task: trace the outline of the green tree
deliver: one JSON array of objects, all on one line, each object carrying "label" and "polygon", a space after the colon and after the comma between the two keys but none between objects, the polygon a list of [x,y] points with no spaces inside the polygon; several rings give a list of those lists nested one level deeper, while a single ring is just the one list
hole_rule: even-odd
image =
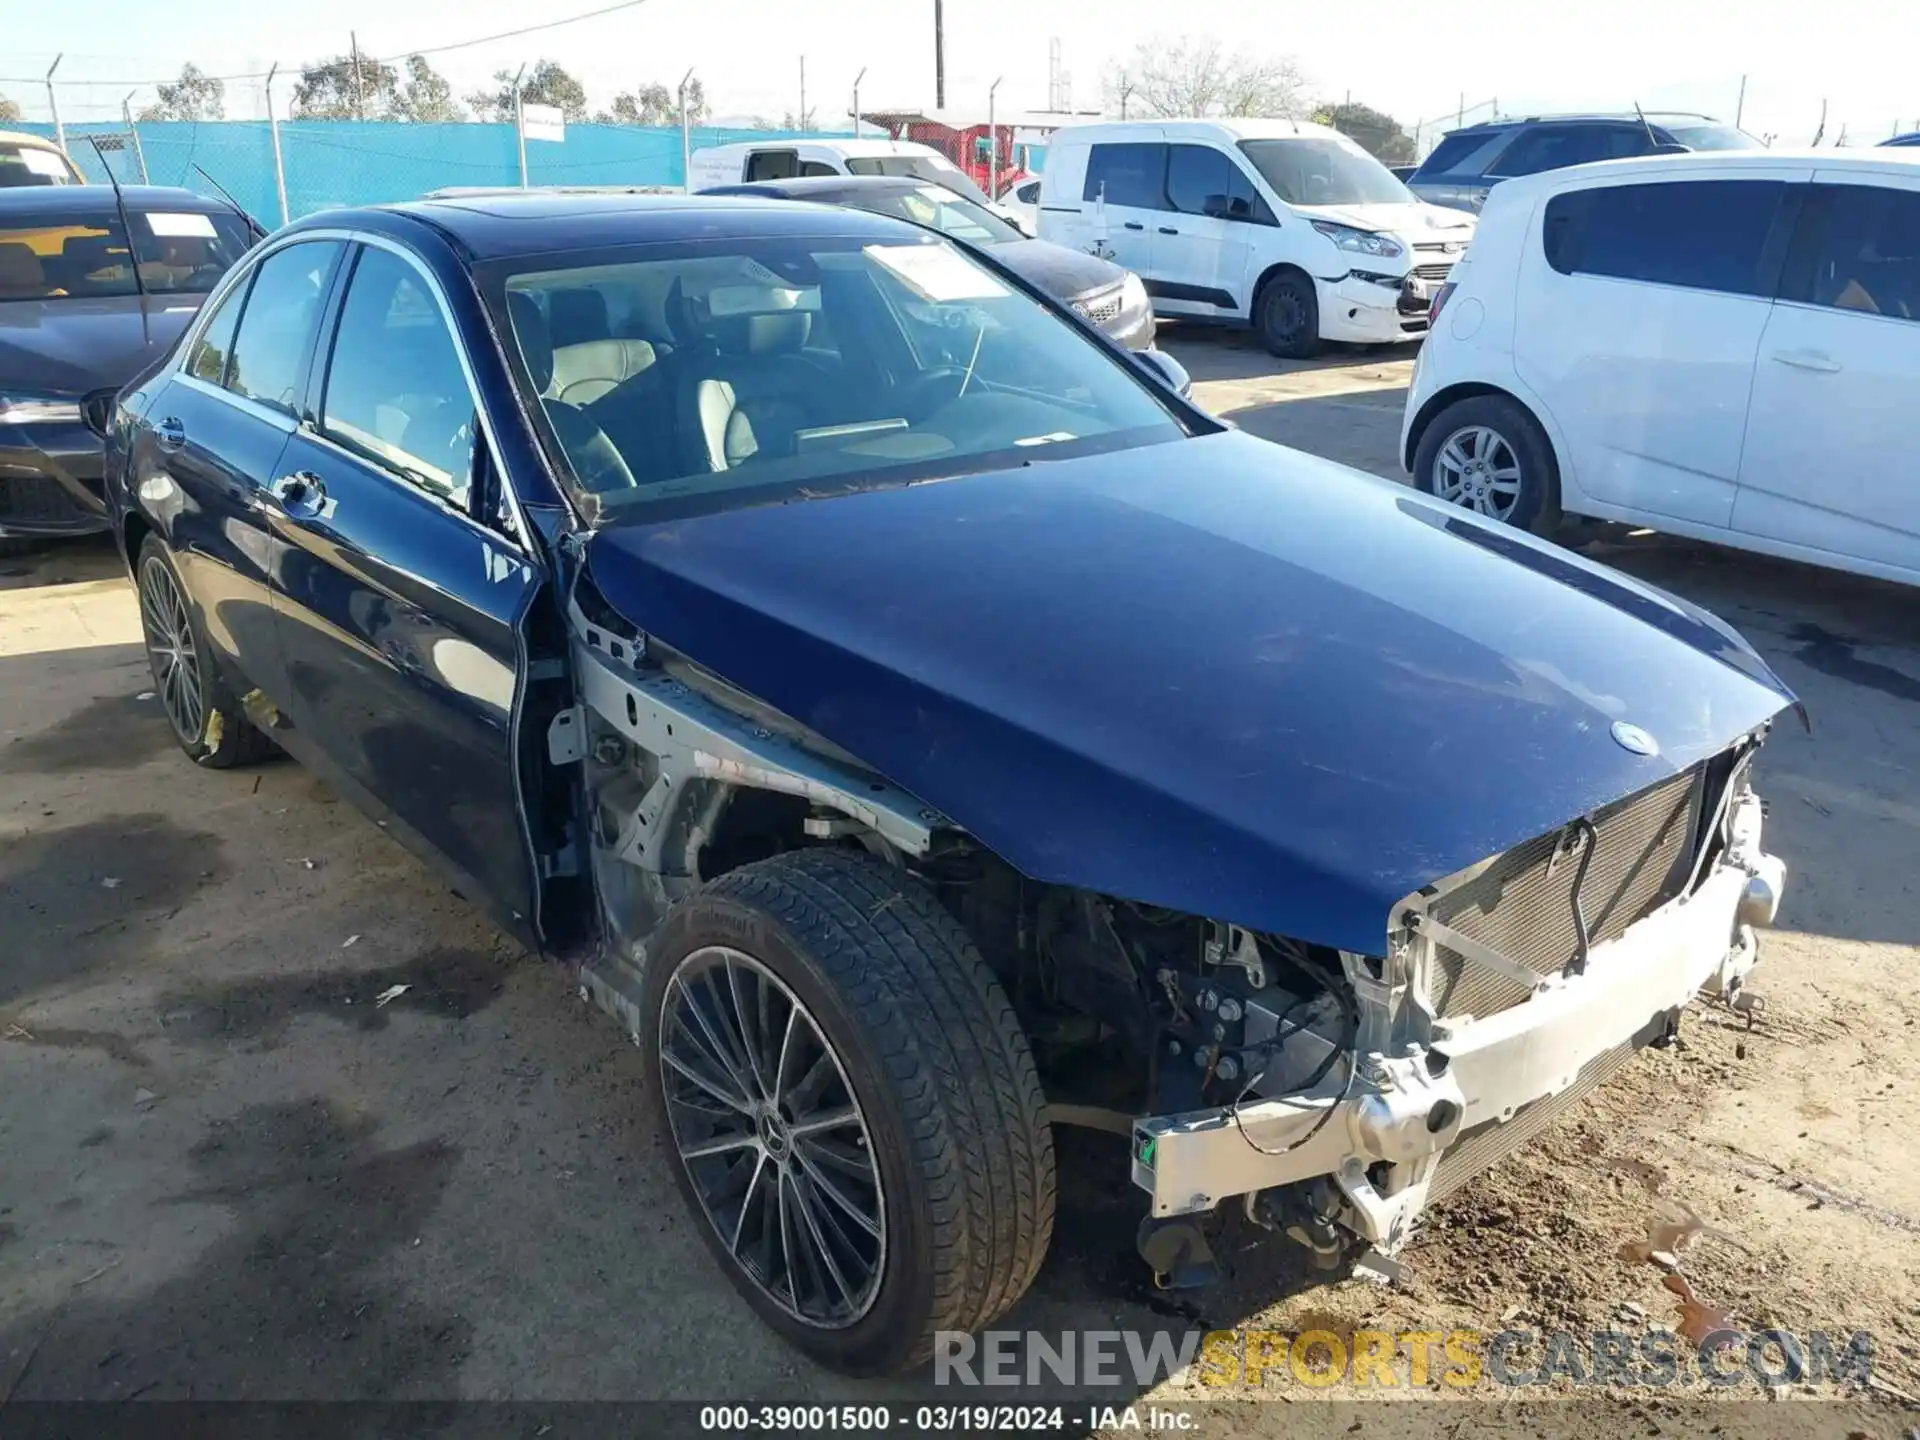
[{"label": "green tree", "polygon": [[[542,58],[525,73],[521,88],[521,99],[524,104],[541,104],[559,108],[567,122],[580,122],[588,117],[587,99],[583,85],[555,61]],[[514,115],[514,70],[499,70],[493,75],[494,88],[469,94],[467,101],[479,118],[496,122],[510,122]]]},{"label": "green tree", "polygon": [[353,55],[340,55],[304,66],[294,92],[292,116],[297,119],[361,119],[384,120],[395,117],[398,77],[394,67],[361,54],[356,61]]},{"label": "green tree", "polygon": [[23,117],[23,113],[19,104],[10,97],[0,94],[0,122],[19,122]]},{"label": "green tree", "polygon": [[[679,98],[676,90],[658,82],[652,82],[615,96],[609,109],[600,111],[595,117],[596,123],[644,126],[677,126],[680,122]],[[711,113],[702,82],[695,77],[689,83],[687,91],[688,120],[693,125],[704,124]]]},{"label": "green tree", "polygon": [[1329,103],[1318,108],[1313,117],[1316,122],[1330,126],[1352,139],[1386,165],[1412,164],[1416,158],[1414,140],[1393,117],[1359,102]]},{"label": "green tree", "polygon": [[141,121],[208,121],[224,119],[224,82],[216,77],[208,76],[191,62],[184,64],[175,82],[157,86],[157,102],[141,110]]},{"label": "green tree", "polygon": [[433,68],[423,56],[415,54],[405,60],[406,79],[398,88],[394,101],[395,118],[414,123],[442,123],[463,121],[466,117],[465,111],[452,96],[450,83]]}]

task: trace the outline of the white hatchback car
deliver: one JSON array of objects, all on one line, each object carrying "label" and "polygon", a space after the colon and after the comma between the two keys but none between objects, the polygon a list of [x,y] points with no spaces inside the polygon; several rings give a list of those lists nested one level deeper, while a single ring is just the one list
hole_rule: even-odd
[{"label": "white hatchback car", "polygon": [[1400,456],[1421,490],[1545,535],[1567,515],[1621,522],[1920,585],[1920,152],[1874,151],[1724,152],[1607,162],[1512,180],[1491,192],[1473,245],[1438,298],[1404,414]]},{"label": "white hatchback car", "polygon": [[1430,296],[1444,281],[1475,230],[1474,216],[1418,201],[1394,175],[1354,141],[1330,128],[1305,122],[1238,118],[1073,125],[1052,133],[1039,195],[1038,238],[1103,255],[1140,275],[1159,315],[1251,324],[1272,353],[1296,359],[1313,354],[1324,340],[1384,343],[1417,339],[1427,331]]}]

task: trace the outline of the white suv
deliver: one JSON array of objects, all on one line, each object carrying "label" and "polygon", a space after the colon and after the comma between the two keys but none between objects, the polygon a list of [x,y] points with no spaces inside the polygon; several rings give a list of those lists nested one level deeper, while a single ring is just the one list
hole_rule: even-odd
[{"label": "white suv", "polygon": [[1550,535],[1565,514],[1622,522],[1920,585],[1920,153],[1878,150],[1711,153],[1609,162],[1512,180],[1492,191],[1471,250],[1437,299],[1404,417],[1400,455],[1420,488],[1497,519]]},{"label": "white suv", "polygon": [[1312,355],[1323,340],[1398,343],[1426,333],[1429,301],[1474,233],[1475,217],[1417,200],[1394,175],[1352,140],[1327,127],[1287,120],[1233,119],[1083,125],[1061,128],[1051,136],[1039,199],[1038,237],[1108,257],[1141,276],[1158,315],[1253,324],[1271,352],[1296,359]]}]

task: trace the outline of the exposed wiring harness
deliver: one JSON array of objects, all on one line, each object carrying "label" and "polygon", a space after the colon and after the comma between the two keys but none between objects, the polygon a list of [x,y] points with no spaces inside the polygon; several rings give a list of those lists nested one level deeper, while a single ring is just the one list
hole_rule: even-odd
[{"label": "exposed wiring harness", "polygon": [[1284,1156],[1304,1146],[1320,1133],[1352,1092],[1359,1070],[1352,1051],[1358,1040],[1360,1021],[1358,1010],[1342,978],[1334,976],[1292,941],[1282,944],[1288,959],[1326,986],[1340,1004],[1346,1022],[1342,1043],[1329,1049],[1327,1056],[1298,1089],[1309,1092],[1323,1082],[1340,1060],[1345,1059],[1348,1071],[1342,1088],[1304,1135],[1280,1147],[1271,1150],[1259,1144],[1246,1130],[1240,1114],[1240,1106],[1266,1076],[1288,1036],[1302,1027],[1287,1025],[1294,1013],[1317,996],[1300,997],[1280,1015],[1273,1039],[1265,1043],[1266,1060],[1257,1073],[1250,1073],[1240,1093],[1225,1108],[1241,1137],[1249,1147],[1265,1157]]}]

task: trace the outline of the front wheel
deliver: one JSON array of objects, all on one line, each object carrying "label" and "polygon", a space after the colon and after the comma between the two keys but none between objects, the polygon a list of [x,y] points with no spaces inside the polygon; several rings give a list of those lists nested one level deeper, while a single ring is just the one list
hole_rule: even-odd
[{"label": "front wheel", "polygon": [[1550,442],[1535,418],[1518,402],[1504,395],[1475,395],[1449,405],[1427,425],[1416,451],[1413,476],[1419,489],[1488,518],[1550,538],[1562,527],[1558,474]]},{"label": "front wheel", "polygon": [[1053,1150],[1032,1055],[1002,989],[959,924],[919,882],[867,857],[820,849],[781,856],[724,874],[675,907],[648,948],[641,1037],[656,1118],[673,1154],[676,1180],[721,1268],[765,1322],[818,1362],[853,1375],[897,1372],[926,1362],[937,1330],[978,1330],[1005,1312],[1030,1286],[1051,1239],[1055,1190]]},{"label": "front wheel", "polygon": [[1260,292],[1256,306],[1255,323],[1262,342],[1269,352],[1282,358],[1305,359],[1316,355],[1321,347],[1317,295],[1312,280],[1299,273],[1283,273],[1270,280]]}]

